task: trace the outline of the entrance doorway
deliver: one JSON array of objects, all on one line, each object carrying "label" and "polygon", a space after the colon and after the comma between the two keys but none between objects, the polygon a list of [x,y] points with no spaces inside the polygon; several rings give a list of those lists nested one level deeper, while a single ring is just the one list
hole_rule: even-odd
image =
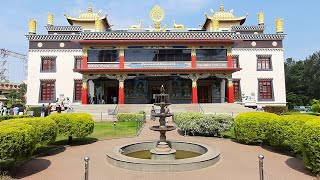
[{"label": "entrance doorway", "polygon": [[209,89],[210,90],[209,86],[198,86],[198,102],[201,103],[211,103],[211,97],[209,91],[210,93]]},{"label": "entrance doorway", "polygon": [[106,98],[107,99],[106,102],[108,104],[114,104],[114,98],[115,96],[117,101],[115,102],[118,103],[118,96],[119,94],[118,87],[108,87],[104,90],[106,90],[105,94],[107,95]]}]

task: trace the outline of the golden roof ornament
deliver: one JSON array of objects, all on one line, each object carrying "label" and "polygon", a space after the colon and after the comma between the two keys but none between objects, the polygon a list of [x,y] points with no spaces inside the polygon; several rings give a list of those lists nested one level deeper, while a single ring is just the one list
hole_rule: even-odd
[{"label": "golden roof ornament", "polygon": [[140,19],[139,24],[135,25],[131,25],[129,29],[142,29],[142,26],[143,20],[141,20]]},{"label": "golden roof ornament", "polygon": [[185,26],[182,24],[178,24],[177,25],[176,20],[173,20],[174,25],[174,29],[185,29]]},{"label": "golden roof ornament", "polygon": [[284,32],[283,23],[283,19],[277,18],[276,21],[276,33],[283,33]]},{"label": "golden roof ornament", "polygon": [[263,12],[259,12],[258,15],[258,25],[264,25],[264,13]]},{"label": "golden roof ornament", "polygon": [[92,4],[89,4],[88,11],[88,13],[92,13],[93,11]]},{"label": "golden roof ornament", "polygon": [[224,5],[222,3],[220,6],[220,12],[224,12],[225,10],[224,9]]},{"label": "golden roof ornament", "polygon": [[161,22],[163,21],[165,16],[165,12],[160,6],[156,5],[151,9],[150,13],[150,17],[151,19],[154,23],[155,28],[156,30],[160,30],[161,27],[160,26]]},{"label": "golden roof ornament", "polygon": [[29,34],[36,34],[36,27],[37,23],[35,19],[34,20],[33,18],[29,20]]},{"label": "golden roof ornament", "polygon": [[54,20],[54,15],[51,13],[48,14],[48,19],[47,26],[53,26]]}]

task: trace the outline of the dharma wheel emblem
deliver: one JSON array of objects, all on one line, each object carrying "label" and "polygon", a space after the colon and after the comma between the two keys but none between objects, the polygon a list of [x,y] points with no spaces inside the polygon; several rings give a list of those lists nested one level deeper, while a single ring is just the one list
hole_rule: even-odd
[{"label": "dharma wheel emblem", "polygon": [[155,5],[153,9],[150,12],[150,17],[153,22],[154,22],[156,30],[157,29],[161,28],[160,27],[161,20],[162,21],[163,21],[165,16],[165,12],[160,6],[156,5]]}]

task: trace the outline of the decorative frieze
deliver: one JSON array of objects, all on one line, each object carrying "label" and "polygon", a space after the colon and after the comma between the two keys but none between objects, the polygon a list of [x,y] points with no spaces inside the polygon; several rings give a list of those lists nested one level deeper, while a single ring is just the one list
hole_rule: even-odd
[{"label": "decorative frieze", "polygon": [[81,32],[82,30],[81,26],[46,26],[46,30],[49,31],[58,31],[62,32],[60,31],[65,32]]},{"label": "decorative frieze", "polygon": [[284,34],[235,34],[235,37],[234,35],[233,39],[248,40],[282,40],[287,36]]},{"label": "decorative frieze", "polygon": [[82,49],[29,49],[29,52],[34,53],[82,53]]},{"label": "decorative frieze", "polygon": [[119,68],[119,63],[92,63],[88,62],[88,68],[91,69],[96,69],[111,68]]},{"label": "decorative frieze", "polygon": [[265,30],[265,26],[232,26],[231,29],[233,31],[263,31]]},{"label": "decorative frieze", "polygon": [[270,52],[280,51],[284,51],[284,49],[282,48],[234,48],[231,50],[236,51],[247,51],[245,52],[255,51]]},{"label": "decorative frieze", "polygon": [[221,62],[223,61],[219,62],[199,62],[198,60],[197,64],[197,68],[226,68],[227,66],[227,62],[225,61]]}]

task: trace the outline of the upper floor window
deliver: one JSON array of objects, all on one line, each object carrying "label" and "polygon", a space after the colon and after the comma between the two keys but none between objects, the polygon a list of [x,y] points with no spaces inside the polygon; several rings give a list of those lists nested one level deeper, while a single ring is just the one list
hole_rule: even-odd
[{"label": "upper floor window", "polygon": [[196,51],[197,61],[227,61],[227,50],[225,49],[197,49]]},{"label": "upper floor window", "polygon": [[258,88],[259,92],[259,101],[270,101],[274,99],[273,96],[273,90],[272,79],[260,79],[262,80],[258,80],[259,86]]},{"label": "upper floor window", "polygon": [[239,55],[234,55],[232,56],[233,66],[235,68],[239,68],[240,67],[239,62]]},{"label": "upper floor window", "polygon": [[81,69],[82,68],[82,64],[83,58],[81,57],[75,57],[74,69]]},{"label": "upper floor window", "polygon": [[119,51],[117,50],[88,50],[88,61],[91,62],[119,62]]},{"label": "upper floor window", "polygon": [[53,102],[55,99],[55,81],[53,80],[41,80],[40,83],[40,102]]},{"label": "upper floor window", "polygon": [[55,72],[56,70],[56,57],[54,56],[45,56],[41,57],[41,71],[44,72]]},{"label": "upper floor window", "polygon": [[257,58],[257,70],[272,70],[272,66],[271,55],[258,55]]},{"label": "upper floor window", "polygon": [[165,61],[191,61],[191,50],[187,49],[126,49],[125,52],[125,61],[128,62],[146,62]]}]

